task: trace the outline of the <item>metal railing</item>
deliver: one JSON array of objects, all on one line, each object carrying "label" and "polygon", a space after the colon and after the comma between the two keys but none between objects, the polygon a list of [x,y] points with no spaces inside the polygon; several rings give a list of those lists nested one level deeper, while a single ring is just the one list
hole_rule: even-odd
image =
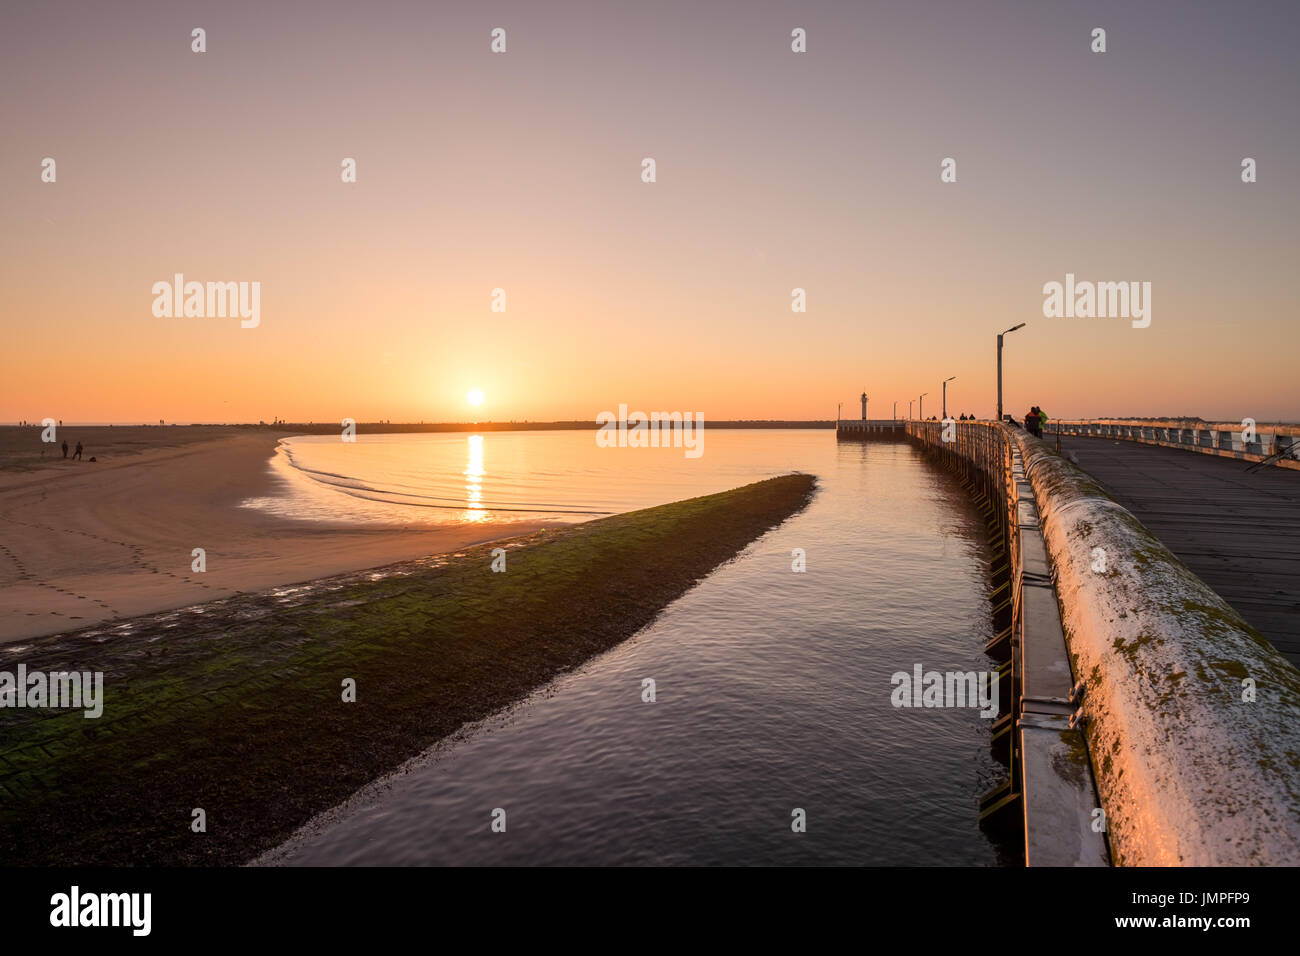
[{"label": "metal railing", "polygon": [[1273,423],[1225,423],[1194,420],[1142,419],[1104,419],[1100,420],[1057,421],[1048,423],[1048,434],[1085,437],[1102,437],[1194,451],[1256,462],[1271,459],[1271,463],[1287,468],[1300,469],[1300,425]]},{"label": "metal railing", "polygon": [[947,463],[970,488],[975,496],[998,504],[989,519],[991,543],[995,551],[1005,548],[1008,570],[1014,575],[1019,568],[1019,542],[1014,504],[1007,491],[1013,468],[1011,448],[1005,429],[992,422],[958,422],[953,424],[953,442],[943,441],[945,423],[938,421],[906,420],[904,424],[907,435],[915,439],[928,449],[943,454]]},{"label": "metal railing", "polygon": [[1096,800],[1091,774],[1078,774],[1073,756],[1087,751],[1083,735],[1073,724],[1072,677],[1050,563],[1042,534],[1032,486],[1026,475],[1021,448],[1006,427],[990,422],[911,421],[906,422],[907,435],[936,457],[966,485],[989,528],[995,636],[984,650],[998,662],[1004,710],[994,726],[993,748],[1008,762],[1009,779],[981,799],[981,823],[1005,826],[1009,817],[1016,818],[1025,842],[1025,860],[1028,865],[1104,865],[1109,861],[1105,840],[1088,827]]},{"label": "metal railing", "polygon": [[869,440],[901,437],[903,433],[903,420],[885,419],[840,419],[836,421],[836,440],[848,439],[855,440]]}]

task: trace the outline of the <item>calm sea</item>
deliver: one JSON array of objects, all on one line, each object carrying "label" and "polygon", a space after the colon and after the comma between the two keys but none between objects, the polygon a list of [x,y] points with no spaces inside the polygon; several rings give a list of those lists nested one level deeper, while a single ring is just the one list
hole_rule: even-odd
[{"label": "calm sea", "polygon": [[472,434],[362,435],[348,443],[335,436],[304,436],[282,440],[271,466],[283,483],[276,496],[251,500],[245,504],[287,516],[314,520],[440,524],[470,521],[577,521],[729,489],[765,477],[800,469],[809,449],[824,445],[831,431],[707,430],[701,458],[687,458],[682,448],[599,448],[591,431],[516,432]]},{"label": "calm sea", "polygon": [[[927,670],[988,670],[982,647],[991,632],[982,528],[960,487],[906,444],[837,444],[832,431],[707,431],[703,458],[687,460],[680,449],[600,449],[590,432],[364,437],[347,446],[336,438],[293,438],[278,463],[292,494],[260,505],[307,518],[441,522],[547,514],[572,521],[728,488],[794,469],[819,476],[814,503],[699,584],[634,638],[547,686],[517,707],[472,727],[315,821],[269,859],[294,864],[996,864],[999,853],[977,827],[977,797],[996,783],[1000,770],[989,755],[989,722],[970,709],[897,709],[891,705],[891,674],[921,665]],[[806,553],[806,572],[792,572],[793,549]],[[655,702],[643,701],[644,680],[655,681]],[[505,811],[505,833],[490,827],[497,810]],[[792,832],[796,811],[803,811],[807,832]]]}]

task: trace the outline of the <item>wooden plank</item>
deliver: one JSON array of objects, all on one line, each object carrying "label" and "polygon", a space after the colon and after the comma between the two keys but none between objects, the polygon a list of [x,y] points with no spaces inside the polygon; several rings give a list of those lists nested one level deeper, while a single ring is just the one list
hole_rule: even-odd
[{"label": "wooden plank", "polygon": [[1113,496],[1295,665],[1300,666],[1300,474],[1292,470],[1266,469],[1247,474],[1249,464],[1232,458],[1190,454],[1183,450],[1108,438],[1061,436],[1061,451],[1092,476]]}]

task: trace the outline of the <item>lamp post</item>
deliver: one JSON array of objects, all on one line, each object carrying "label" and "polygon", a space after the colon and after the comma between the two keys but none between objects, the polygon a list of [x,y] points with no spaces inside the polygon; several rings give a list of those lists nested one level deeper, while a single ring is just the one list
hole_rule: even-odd
[{"label": "lamp post", "polygon": [[923,408],[923,398],[929,393],[922,393],[918,398],[918,419],[924,421]]},{"label": "lamp post", "polygon": [[942,418],[946,420],[948,416],[946,412],[946,386],[947,382],[954,380],[956,376],[952,376],[947,379],[943,380],[942,387],[943,385],[942,412]]},{"label": "lamp post", "polygon": [[892,420],[897,422],[897,403],[896,399],[893,403],[893,407]]},{"label": "lamp post", "polygon": [[908,419],[911,420],[912,418],[912,408],[913,402],[909,399]]},{"label": "lamp post", "polygon": [[997,419],[1000,423],[1003,419],[1002,384],[1002,353],[1004,336],[1024,327],[1026,323],[1021,323],[997,335]]}]

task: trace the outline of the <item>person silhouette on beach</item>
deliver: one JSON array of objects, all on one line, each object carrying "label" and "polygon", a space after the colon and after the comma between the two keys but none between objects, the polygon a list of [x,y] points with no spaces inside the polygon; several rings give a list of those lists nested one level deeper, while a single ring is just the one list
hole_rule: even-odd
[{"label": "person silhouette on beach", "polygon": [[78,442],[76,446],[75,451],[73,458],[77,460],[82,460],[83,447],[81,442]]},{"label": "person silhouette on beach", "polygon": [[63,458],[67,459],[68,455],[68,444],[65,439],[61,444]]}]

